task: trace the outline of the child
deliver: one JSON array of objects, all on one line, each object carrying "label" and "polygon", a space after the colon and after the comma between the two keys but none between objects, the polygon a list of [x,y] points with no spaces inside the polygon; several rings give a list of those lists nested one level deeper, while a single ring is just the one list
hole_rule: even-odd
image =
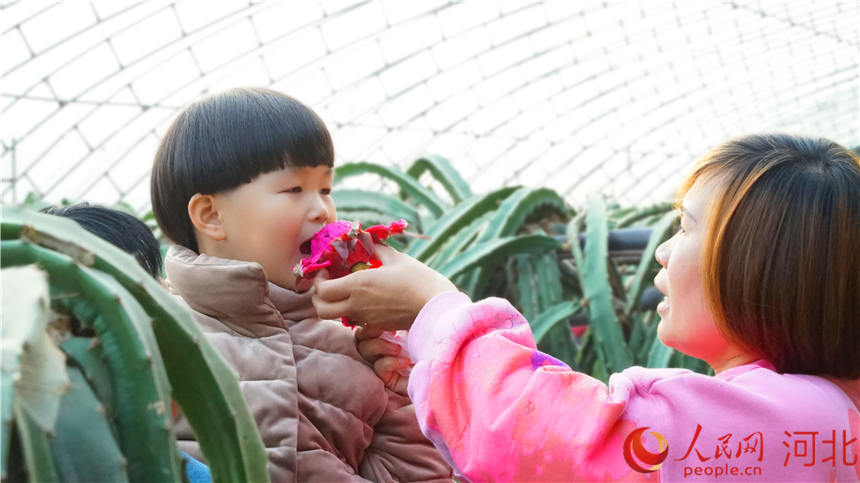
[{"label": "child", "polygon": [[[170,288],[190,306],[209,340],[238,373],[240,385],[266,446],[271,481],[352,481],[364,478],[379,481],[423,481],[449,478],[450,470],[430,443],[421,435],[409,399],[388,391],[356,350],[353,333],[339,322],[318,319],[311,303],[311,282],[297,285],[291,268],[308,252],[309,239],[324,225],[337,219],[331,195],[333,156],[331,137],[319,117],[300,102],[268,89],[234,89],[203,99],[186,108],[169,128],[156,155],[150,183],[154,214],[164,234],[176,244],[169,249],[164,266]],[[186,421],[180,415],[176,426],[181,448],[198,458],[204,458]]]},{"label": "child", "polygon": [[[686,370],[630,368],[611,376],[608,386],[538,351],[528,324],[506,300],[489,299],[473,303],[436,272],[386,246],[376,251],[384,266],[333,280],[316,280],[315,306],[322,317],[346,316],[377,329],[409,329],[408,349],[415,364],[407,386],[423,430],[460,474],[475,480],[498,480],[709,479],[843,481],[860,479],[860,199],[860,166],[854,154],[830,141],[779,135],[756,135],[729,141],[710,152],[697,166],[680,191],[681,230],[658,248],[656,258],[663,267],[654,282],[667,298],[660,304],[658,334],[663,343],[708,362],[717,374],[711,377]],[[385,342],[372,338],[362,352],[373,358],[385,349]]]},{"label": "child", "polygon": [[[39,210],[45,213],[74,220],[83,228],[135,257],[139,264],[154,278],[160,281],[162,264],[159,242],[146,224],[131,214],[118,210],[84,202],[65,207],[51,206]],[[211,483],[211,473],[208,467],[182,451],[186,477],[190,483]],[[94,337],[95,333],[92,329],[81,327],[79,321],[74,316],[71,320],[72,333],[79,336]]]},{"label": "child", "polygon": [[86,230],[107,241],[135,257],[140,265],[151,275],[158,280],[161,276],[162,262],[159,243],[147,225],[131,214],[114,209],[82,202],[74,205],[64,207],[54,206],[43,208],[42,212],[74,220]]}]

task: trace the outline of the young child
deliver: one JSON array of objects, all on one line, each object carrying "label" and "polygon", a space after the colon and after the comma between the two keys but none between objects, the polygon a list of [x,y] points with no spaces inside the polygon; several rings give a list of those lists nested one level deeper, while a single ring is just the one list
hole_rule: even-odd
[{"label": "young child", "polygon": [[[139,264],[156,280],[161,280],[162,261],[159,242],[146,224],[131,214],[115,209],[84,202],[69,206],[51,206],[41,209],[45,213],[71,219],[78,223],[83,228],[135,257]],[[190,483],[211,483],[211,473],[208,467],[182,451],[186,477]],[[73,317],[71,321],[72,334],[94,338],[95,333],[92,329],[81,327],[79,321]]]},{"label": "young child", "polygon": [[[333,280],[316,280],[315,304],[321,317],[347,316],[377,330],[410,328],[407,347],[415,364],[407,386],[423,430],[462,476],[480,481],[645,479],[674,481],[685,479],[856,481],[860,476],[860,167],[854,154],[830,141],[780,135],[758,135],[727,141],[700,161],[680,192],[681,230],[658,248],[656,258],[663,267],[654,282],[667,298],[660,304],[658,334],[663,343],[708,362],[717,375],[708,376],[685,370],[632,367],[610,377],[608,386],[538,351],[528,324],[507,300],[489,299],[473,303],[436,272],[386,246],[376,251],[384,266]],[[385,350],[385,341],[370,338],[362,351],[373,358]]]},{"label": "young child", "polygon": [[86,230],[107,241],[135,257],[140,265],[151,275],[158,280],[161,276],[162,262],[159,243],[147,225],[131,214],[115,209],[83,202],[69,206],[51,206],[41,209],[42,212],[74,220]]},{"label": "young child", "polygon": [[[240,385],[266,446],[271,481],[349,481],[367,479],[378,481],[423,481],[449,478],[451,470],[419,430],[409,399],[387,390],[357,351],[352,331],[337,321],[319,320],[311,303],[312,281],[298,286],[291,268],[309,251],[309,241],[320,228],[337,218],[331,195],[333,148],[329,133],[319,117],[307,107],[288,96],[266,89],[234,89],[197,101],[182,112],[168,130],[156,154],[151,180],[153,212],[164,234],[175,244],[168,251],[165,266],[169,287],[191,307],[205,335],[238,374]],[[181,448],[198,458],[204,458],[185,419],[179,416],[176,427]]]}]

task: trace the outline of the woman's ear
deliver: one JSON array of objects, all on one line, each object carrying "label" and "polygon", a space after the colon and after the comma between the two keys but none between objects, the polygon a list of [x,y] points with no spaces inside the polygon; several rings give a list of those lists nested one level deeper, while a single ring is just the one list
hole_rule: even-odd
[{"label": "woman's ear", "polygon": [[215,197],[218,195],[204,195],[196,192],[191,198],[188,203],[188,213],[191,221],[197,231],[201,234],[215,241],[221,241],[226,239],[226,233],[220,218]]}]

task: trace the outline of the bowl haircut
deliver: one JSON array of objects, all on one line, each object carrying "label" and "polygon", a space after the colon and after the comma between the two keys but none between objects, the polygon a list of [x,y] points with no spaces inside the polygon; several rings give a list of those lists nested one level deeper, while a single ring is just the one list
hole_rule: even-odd
[{"label": "bowl haircut", "polygon": [[334,163],[334,151],[330,134],[321,119],[309,108],[293,98],[272,90],[261,88],[235,88],[197,101],[182,111],[169,128],[156,152],[151,177],[151,198],[154,215],[165,236],[174,243],[198,252],[194,229],[188,213],[188,202],[195,193],[212,194],[227,191],[250,182],[259,175],[281,169],[323,165],[331,167]]}]

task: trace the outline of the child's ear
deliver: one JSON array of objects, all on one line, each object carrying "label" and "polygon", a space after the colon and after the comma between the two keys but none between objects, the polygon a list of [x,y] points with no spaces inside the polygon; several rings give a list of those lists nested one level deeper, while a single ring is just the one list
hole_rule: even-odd
[{"label": "child's ear", "polygon": [[192,223],[197,231],[209,238],[216,241],[220,241],[226,239],[226,234],[217,209],[215,195],[204,195],[196,192],[191,198],[188,203],[188,213]]}]

